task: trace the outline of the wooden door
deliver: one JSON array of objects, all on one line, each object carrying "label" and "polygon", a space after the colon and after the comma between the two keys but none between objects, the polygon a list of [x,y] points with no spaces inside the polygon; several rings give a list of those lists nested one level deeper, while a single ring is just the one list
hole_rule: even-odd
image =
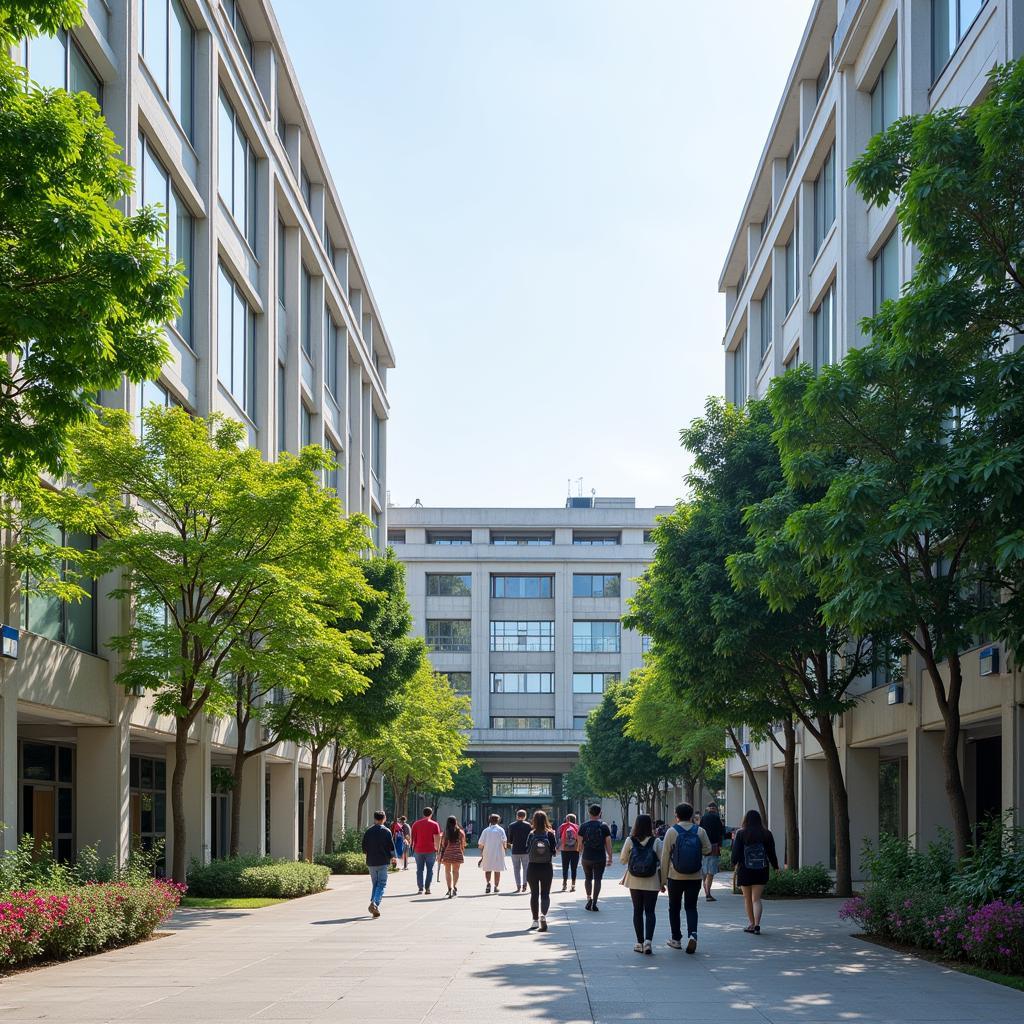
[{"label": "wooden door", "polygon": [[40,846],[44,841],[52,846],[54,837],[55,812],[56,808],[55,789],[37,786],[32,789],[32,810],[34,854],[38,855]]}]

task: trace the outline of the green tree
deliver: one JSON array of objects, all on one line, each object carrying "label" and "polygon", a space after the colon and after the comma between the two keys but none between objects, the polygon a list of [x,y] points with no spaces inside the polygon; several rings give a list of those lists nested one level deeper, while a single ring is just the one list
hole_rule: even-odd
[{"label": "green tree", "polygon": [[[356,612],[368,589],[356,562],[365,542],[366,520],[345,518],[334,495],[316,481],[328,462],[326,454],[314,447],[267,464],[255,449],[243,448],[244,426],[216,415],[199,420],[181,410],[150,407],[143,411],[141,440],[125,413],[107,410],[72,429],[72,486],[57,492],[38,488],[25,514],[98,535],[96,550],[55,549],[49,557],[66,559],[90,577],[119,572],[121,581],[111,596],[133,602],[131,627],[108,642],[124,659],[117,679],[130,693],[150,692],[156,712],[175,718],[175,762],[171,780],[173,877],[184,881],[187,843],[184,794],[189,732],[200,715],[223,715],[232,708],[232,674],[242,671],[275,674],[280,670],[280,629],[293,630],[297,647],[286,660],[297,686],[340,696],[366,687],[364,671],[376,662],[368,635],[334,629],[330,621]],[[274,635],[274,643],[253,645],[251,637],[260,634]]]},{"label": "green tree", "polygon": [[7,51],[24,37],[68,28],[81,20],[81,3],[75,0],[4,0],[0,5],[0,379],[0,492],[6,495],[41,470],[60,475],[65,467],[70,429],[89,415],[98,390],[120,388],[124,376],[135,382],[155,376],[168,355],[163,325],[177,316],[185,282],[181,269],[167,261],[164,212],[148,208],[129,218],[117,208],[134,190],[132,170],[118,158],[119,150],[95,100],[89,94],[27,88],[24,71],[11,60]]},{"label": "green tree", "polygon": [[489,785],[486,776],[475,761],[467,761],[453,774],[450,788],[446,790],[433,789],[429,795],[433,807],[437,808],[442,799],[448,798],[460,804],[464,814],[467,806],[486,800],[489,794]]},{"label": "green tree", "polygon": [[597,788],[591,779],[582,760],[578,760],[564,777],[563,793],[566,800],[579,804],[584,804],[598,796]]}]

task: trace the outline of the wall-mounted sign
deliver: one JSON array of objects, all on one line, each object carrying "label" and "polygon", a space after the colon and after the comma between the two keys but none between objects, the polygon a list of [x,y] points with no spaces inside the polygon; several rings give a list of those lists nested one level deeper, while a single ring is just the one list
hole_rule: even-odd
[{"label": "wall-mounted sign", "polygon": [[888,689],[888,705],[904,704],[904,689],[902,684],[891,684]]},{"label": "wall-mounted sign", "polygon": [[0,649],[2,656],[13,659],[17,659],[19,650],[19,630],[13,626],[3,625],[0,628],[0,637],[2,637],[2,649]]},{"label": "wall-mounted sign", "polygon": [[995,674],[999,674],[999,647],[996,645],[990,645],[982,648],[979,652],[979,672],[982,677]]}]

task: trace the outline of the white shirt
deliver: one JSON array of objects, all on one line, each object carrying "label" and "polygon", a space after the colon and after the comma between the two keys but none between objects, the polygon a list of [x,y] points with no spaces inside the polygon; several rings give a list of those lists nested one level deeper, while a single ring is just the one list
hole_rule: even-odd
[{"label": "white shirt", "polygon": [[507,836],[500,824],[489,826],[482,831],[479,838],[479,845],[481,849],[481,868],[486,871],[500,871],[505,869],[505,846],[507,842]]}]

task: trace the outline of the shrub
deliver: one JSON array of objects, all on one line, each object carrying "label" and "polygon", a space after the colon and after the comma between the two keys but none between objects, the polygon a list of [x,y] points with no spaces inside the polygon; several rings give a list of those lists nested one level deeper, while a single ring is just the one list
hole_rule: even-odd
[{"label": "shrub", "polygon": [[245,856],[236,858],[212,861],[204,866],[193,860],[188,873],[189,894],[198,897],[245,897],[292,898],[323,891],[331,870],[324,865],[273,859],[268,857]]},{"label": "shrub", "polygon": [[356,829],[342,829],[335,832],[333,853],[361,853],[363,833]]},{"label": "shrub", "polygon": [[178,904],[185,888],[163,880],[148,879],[142,884],[123,881],[69,887],[60,891],[14,890],[0,897],[0,967],[10,968],[41,959],[63,959],[139,941],[150,936],[160,922],[170,915]]},{"label": "shrub", "polygon": [[1011,822],[997,819],[986,822],[982,839],[975,852],[963,859],[957,867],[951,886],[953,894],[963,903],[978,906],[1002,899],[1013,901],[1024,899],[1024,830],[1014,828]]},{"label": "shrub", "polygon": [[786,869],[772,872],[768,884],[765,889],[765,895],[773,897],[791,898],[806,897],[822,897],[832,893],[833,881],[827,869],[820,863],[795,869]]},{"label": "shrub", "polygon": [[330,854],[321,854],[315,858],[317,864],[323,865],[329,868],[332,874],[345,875],[367,874],[368,870],[364,857],[361,853],[347,852],[339,852]]},{"label": "shrub", "polygon": [[1012,903],[996,900],[967,915],[963,934],[963,951],[971,962],[1006,973],[1024,973],[1024,903],[1018,902]]}]

